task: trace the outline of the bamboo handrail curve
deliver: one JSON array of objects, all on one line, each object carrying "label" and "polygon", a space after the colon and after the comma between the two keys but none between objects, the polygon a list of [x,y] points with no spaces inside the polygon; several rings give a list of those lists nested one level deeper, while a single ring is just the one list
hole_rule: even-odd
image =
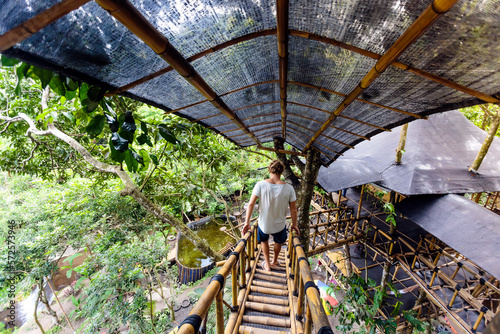
[{"label": "bamboo handrail curve", "polygon": [[313,136],[303,151],[306,152],[316,140],[349,105],[366,89],[370,86],[377,77],[381,74],[408,48],[423,34],[431,27],[433,23],[453,6],[457,0],[434,0],[415,21],[398,39],[377,62],[359,83],[357,87],[352,90],[336,109],[333,113],[317,132]]},{"label": "bamboo handrail curve", "polygon": [[[217,280],[212,280],[202,295],[187,317],[198,318],[200,321],[205,318],[211,305],[214,301],[222,286]],[[253,242],[251,237],[257,229],[257,222],[255,222],[248,231],[238,243],[234,251],[237,255],[230,256],[222,267],[217,274],[222,275],[225,280],[238,261],[240,253],[248,246],[246,245]],[[179,326],[178,334],[197,334],[199,328],[194,328],[190,323],[186,323]]]},{"label": "bamboo handrail curve", "polygon": [[[329,321],[322,304],[320,294],[314,282],[307,258],[303,248],[295,231],[292,231],[290,237],[293,238],[293,245],[295,253],[295,257],[297,260],[296,266],[298,266],[300,274],[300,277],[294,277],[294,280],[300,279],[307,288],[304,292],[310,309],[310,314],[312,322],[316,331],[325,334],[333,334]],[[305,257],[305,261],[300,259]]]}]

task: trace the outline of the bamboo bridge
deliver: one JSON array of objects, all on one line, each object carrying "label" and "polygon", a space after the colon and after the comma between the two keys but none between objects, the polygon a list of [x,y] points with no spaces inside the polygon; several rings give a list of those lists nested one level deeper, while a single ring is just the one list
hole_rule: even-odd
[{"label": "bamboo bridge", "polygon": [[[323,307],[318,289],[313,280],[308,258],[313,255],[321,254],[328,274],[335,278],[346,273],[347,264],[351,267],[350,271],[361,275],[367,271],[368,276],[381,282],[381,272],[386,271],[388,279],[401,291],[405,309],[414,309],[418,318],[425,320],[441,316],[453,327],[467,333],[481,332],[498,311],[500,298],[499,282],[465,257],[436,238],[407,224],[395,231],[385,220],[387,215],[377,207],[374,197],[365,192],[363,187],[360,191],[350,190],[346,197],[335,193],[326,201],[324,196],[316,193],[312,203],[314,211],[310,213],[310,238],[309,251],[306,255],[298,237],[293,234],[277,258],[284,265],[269,272],[261,270],[259,264],[264,257],[254,234],[257,224],[253,224],[249,232],[240,240],[219,271],[212,279],[204,294],[180,327],[178,333],[196,333],[206,325],[208,308],[215,302],[217,314],[217,333],[254,333],[258,334],[297,333],[333,333]],[[229,276],[232,289],[232,306],[225,302],[222,297],[224,284]],[[364,260],[351,258],[350,247],[362,245]],[[409,326],[402,316],[397,316],[398,330]],[[340,253],[343,261],[331,262],[332,252]],[[224,320],[224,307],[230,308],[231,312],[228,320]],[[383,308],[379,311],[381,317],[386,319],[391,315]]]}]

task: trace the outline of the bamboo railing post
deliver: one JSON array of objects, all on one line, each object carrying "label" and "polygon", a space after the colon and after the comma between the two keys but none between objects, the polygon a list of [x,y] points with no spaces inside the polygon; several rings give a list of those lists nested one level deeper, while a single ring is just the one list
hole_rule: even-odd
[{"label": "bamboo railing post", "polygon": [[304,334],[311,334],[312,326],[312,319],[309,303],[307,303],[306,312],[306,319],[304,329]]},{"label": "bamboo railing post", "polygon": [[240,289],[242,289],[246,288],[246,267],[245,250],[243,249],[240,253]]},{"label": "bamboo railing post", "polygon": [[297,303],[297,312],[296,317],[298,321],[302,321],[303,315],[304,301],[305,297],[304,288],[304,282],[302,277],[299,277],[299,287]]},{"label": "bamboo railing post", "polygon": [[223,287],[221,287],[220,291],[217,293],[216,298],[216,324],[217,334],[224,334],[224,320],[223,299]]},{"label": "bamboo railing post", "polygon": [[237,267],[235,264],[232,268],[232,310],[235,311],[238,307],[238,303],[237,299],[238,297],[238,274]]},{"label": "bamboo railing post", "polygon": [[299,290],[298,292],[299,286],[298,282],[301,280],[299,267],[298,260],[297,252],[295,252],[294,257],[294,289],[293,294],[294,296],[298,296]]}]

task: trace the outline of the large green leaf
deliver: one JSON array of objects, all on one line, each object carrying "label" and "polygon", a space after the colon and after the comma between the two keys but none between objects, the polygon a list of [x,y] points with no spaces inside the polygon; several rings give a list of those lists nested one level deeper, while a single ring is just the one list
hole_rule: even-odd
[{"label": "large green leaf", "polygon": [[155,165],[158,165],[158,160],[157,156],[153,154],[149,154],[150,157],[152,161]]},{"label": "large green leaf", "polygon": [[124,160],[127,166],[127,169],[131,172],[135,172],[138,170],[138,166],[139,166],[138,162],[133,155],[131,150],[127,150],[125,153]]},{"label": "large green leaf", "polygon": [[65,80],[65,78],[63,77],[61,78],[58,74],[54,74],[52,77],[52,78],[49,83],[50,88],[54,91],[59,95],[61,96],[65,96],[66,94],[66,88],[65,88],[63,80]]},{"label": "large green leaf", "polygon": [[66,77],[64,81],[64,84],[67,91],[76,91],[78,88],[78,83],[72,79],[67,77]]},{"label": "large green leaf", "polygon": [[7,57],[5,55],[1,55],[1,65],[6,67],[10,67],[15,65],[19,63],[20,62],[19,60]]},{"label": "large green leaf", "polygon": [[26,75],[31,66],[25,63],[23,63],[18,67],[16,69],[16,74],[17,80],[15,90],[15,94],[18,96],[20,96],[21,92],[21,84],[20,86],[21,81]]},{"label": "large green leaf", "polygon": [[81,102],[84,109],[87,113],[90,113],[94,111],[99,105],[99,101],[93,101],[87,98],[81,101]]},{"label": "large green leaf", "polygon": [[120,136],[125,139],[130,143],[132,143],[134,138],[134,134],[128,131],[124,131],[123,129],[119,131]]},{"label": "large green leaf", "polygon": [[144,162],[143,157],[132,150],[131,151],[132,155],[136,160],[138,163],[143,165],[144,167]]},{"label": "large green leaf", "polygon": [[41,81],[43,90],[49,84],[52,78],[53,74],[52,72],[41,68],[35,67],[33,67],[33,72]]},{"label": "large green leaf", "polygon": [[177,140],[174,134],[169,130],[162,125],[159,125],[158,127],[160,136],[169,142],[173,144],[177,144]]},{"label": "large green leaf", "polygon": [[[110,156],[112,160],[119,163],[123,162],[125,153],[118,151],[115,147],[113,141],[113,136],[116,134],[118,137],[118,133],[113,133],[112,137],[111,137],[109,142],[110,152]],[[126,146],[128,149],[128,143],[127,141]]]},{"label": "large green leaf", "polygon": [[[111,139],[112,145],[114,149],[120,152],[124,152],[128,149],[129,143],[129,141],[122,137],[117,133],[113,133]],[[120,162],[124,160],[122,158],[122,160]]]},{"label": "large green leaf", "polygon": [[146,144],[151,147],[153,146],[151,141],[149,137],[144,133],[143,133],[135,139],[137,140],[137,141],[139,145],[143,145]]},{"label": "large green leaf", "polygon": [[76,96],[77,92],[76,90],[72,91],[70,90],[66,90],[66,92],[65,96],[67,100],[71,100]]},{"label": "large green leaf", "polygon": [[89,123],[86,128],[86,131],[90,136],[92,138],[96,137],[102,133],[104,126],[105,119],[104,115],[96,115]]},{"label": "large green leaf", "polygon": [[117,119],[111,115],[105,114],[106,119],[108,124],[111,131],[112,132],[117,132],[119,128],[119,124]]},{"label": "large green leaf", "polygon": [[121,128],[123,129],[121,130],[127,131],[133,134],[136,130],[136,126],[135,121],[132,115],[132,112],[128,111],[125,113],[124,120],[124,121]]}]

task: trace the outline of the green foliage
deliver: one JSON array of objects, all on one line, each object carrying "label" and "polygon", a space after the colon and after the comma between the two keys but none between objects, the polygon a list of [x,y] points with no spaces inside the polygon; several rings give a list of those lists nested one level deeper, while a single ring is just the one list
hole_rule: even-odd
[{"label": "green foliage", "polygon": [[[482,108],[478,104],[477,106],[469,107],[460,109],[460,112],[470,121],[483,130],[488,131],[492,120],[492,117],[484,112]],[[492,104],[486,104],[485,107],[494,114],[499,112],[499,108]],[[500,129],[496,132],[496,136],[500,136]]]},{"label": "green foliage", "polygon": [[[376,282],[370,279],[366,281],[358,275],[354,274],[349,277],[341,276],[341,282],[347,288],[344,290],[339,286],[329,288],[341,290],[345,295],[343,299],[333,311],[338,318],[340,325],[336,327],[343,333],[353,333],[354,329],[358,333],[365,333],[374,334],[378,332],[388,334],[395,334],[397,326],[396,320],[393,318],[400,314],[400,308],[403,306],[401,302],[397,301],[393,304],[389,304],[387,291],[379,286],[376,286]],[[418,329],[423,328],[424,323],[415,318],[414,312],[410,311],[403,311],[402,314],[414,328]],[[383,307],[388,307],[391,316],[387,319],[383,319],[378,316],[378,312]],[[400,295],[398,291],[390,281],[387,285],[397,299]]]},{"label": "green foliage", "polygon": [[396,215],[395,209],[393,204],[391,203],[385,203],[383,207],[384,210],[387,215],[387,217],[385,221],[395,226],[397,224],[395,219]]}]

